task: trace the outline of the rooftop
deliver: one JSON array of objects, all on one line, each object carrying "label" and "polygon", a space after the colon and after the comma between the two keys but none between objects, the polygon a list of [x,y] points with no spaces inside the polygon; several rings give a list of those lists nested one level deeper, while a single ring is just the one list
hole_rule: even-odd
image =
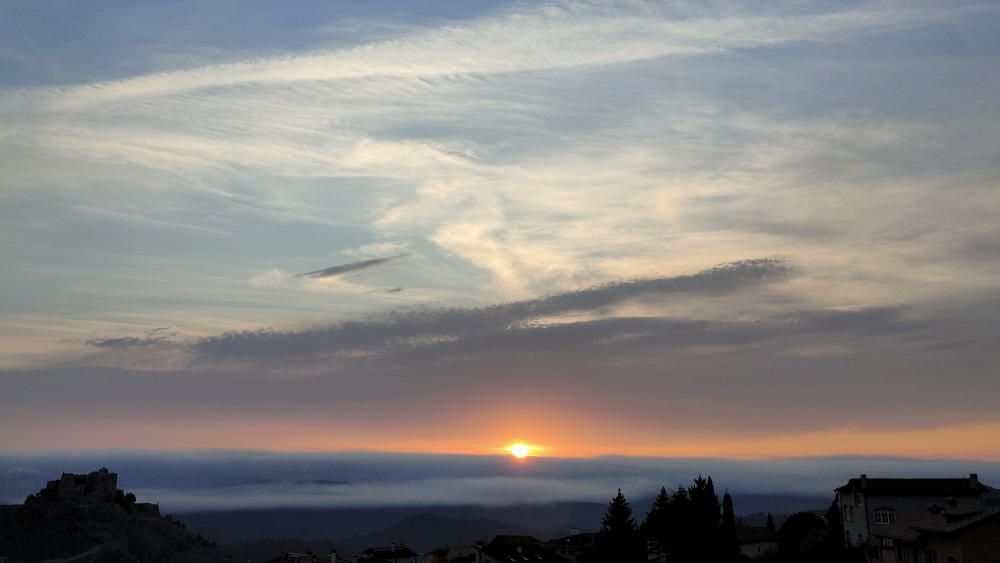
[{"label": "rooftop", "polygon": [[908,518],[904,521],[900,521],[872,530],[877,535],[897,539],[911,541],[915,540],[923,534],[950,534],[973,526],[987,520],[1000,516],[1000,508],[975,505],[960,505],[945,510],[936,505],[932,505],[926,511]]},{"label": "rooftop", "polygon": [[858,478],[852,478],[844,485],[837,488],[836,492],[849,492],[857,490],[869,495],[884,496],[934,496],[945,497],[949,496],[960,497],[980,496],[994,489],[979,482],[976,474],[971,473],[969,477],[961,478],[869,478],[864,475]]},{"label": "rooftop", "polygon": [[548,540],[547,544],[569,547],[586,547],[595,544],[597,534],[589,532],[584,532],[562,537]]},{"label": "rooftop", "polygon": [[535,539],[528,536],[497,536],[489,544],[483,545],[479,548],[484,554],[493,559],[513,563],[568,563],[568,560],[545,549]]}]

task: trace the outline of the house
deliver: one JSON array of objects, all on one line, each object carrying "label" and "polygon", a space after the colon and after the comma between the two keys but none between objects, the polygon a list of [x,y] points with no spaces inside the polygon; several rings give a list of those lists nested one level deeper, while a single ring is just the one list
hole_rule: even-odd
[{"label": "house", "polygon": [[419,555],[404,544],[392,544],[387,547],[377,547],[369,548],[363,551],[354,558],[355,563],[417,563]]},{"label": "house", "polygon": [[551,539],[543,544],[543,547],[573,563],[577,563],[585,552],[592,550],[596,544],[597,533],[577,533],[571,535],[559,538]]},{"label": "house", "polygon": [[475,563],[477,551],[474,546],[461,546],[457,547],[443,547],[432,550],[426,554],[426,563]]},{"label": "house", "polygon": [[336,551],[331,551],[328,556],[318,556],[311,553],[307,553],[285,552],[280,556],[269,560],[264,563],[336,563],[340,561],[337,557]]},{"label": "house", "polygon": [[761,527],[739,524],[737,527],[737,536],[739,540],[739,544],[740,552],[745,556],[751,559],[762,557],[769,553],[778,551],[780,536],[772,527]]},{"label": "house", "polygon": [[[970,474],[967,478],[921,479],[869,478],[863,474],[835,490],[845,532],[845,543],[849,546],[865,546],[868,560],[881,560],[888,554],[896,554],[903,558],[910,555],[910,549],[936,535],[943,534],[953,539],[955,533],[967,528],[971,530],[979,527],[979,519],[968,517],[963,525],[959,527],[959,511],[980,513],[987,522],[992,518],[985,506],[987,497],[994,489],[979,482],[977,474]],[[907,548],[900,551],[896,549],[897,541],[905,542]],[[976,534],[961,532],[971,538]],[[949,562],[945,557],[940,563]],[[993,563],[987,558],[984,563]],[[960,563],[963,559],[955,558]]]},{"label": "house", "polygon": [[569,563],[570,560],[554,553],[544,548],[539,540],[529,536],[498,535],[489,543],[476,543],[476,563]]}]

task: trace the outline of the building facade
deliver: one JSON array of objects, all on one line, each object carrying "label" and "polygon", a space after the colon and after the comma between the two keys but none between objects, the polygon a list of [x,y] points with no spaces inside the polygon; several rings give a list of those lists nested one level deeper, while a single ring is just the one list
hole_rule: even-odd
[{"label": "building facade", "polygon": [[[835,490],[845,532],[844,541],[848,547],[863,546],[869,561],[904,561],[918,563],[1000,563],[1000,552],[995,559],[972,559],[961,553],[973,553],[979,545],[988,553],[994,549],[989,542],[983,544],[979,530],[991,528],[997,509],[986,506],[986,498],[995,490],[979,482],[977,474],[970,474],[967,478],[921,479],[869,478],[863,474]],[[953,550],[938,549],[933,547],[961,543],[965,549]],[[1000,533],[996,542],[1000,547]]]}]

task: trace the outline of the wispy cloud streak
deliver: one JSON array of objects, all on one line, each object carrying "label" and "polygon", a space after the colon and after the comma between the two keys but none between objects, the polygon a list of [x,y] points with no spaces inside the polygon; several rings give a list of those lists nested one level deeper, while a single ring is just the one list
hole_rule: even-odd
[{"label": "wispy cloud streak", "polygon": [[297,274],[296,277],[301,278],[323,278],[332,277],[355,271],[367,269],[401,259],[411,255],[407,254],[377,258],[333,266],[319,270]]},{"label": "wispy cloud streak", "polygon": [[132,97],[172,95],[196,90],[253,83],[298,82],[320,80],[343,80],[389,76],[416,78],[440,77],[465,73],[505,73],[626,63],[672,55],[686,56],[797,41],[818,40],[846,34],[888,30],[957,18],[978,8],[928,8],[856,9],[839,12],[776,17],[740,17],[684,18],[652,3],[634,3],[632,12],[598,5],[560,3],[525,11],[513,11],[470,24],[423,31],[401,38],[334,52],[213,66],[158,74],[61,90],[49,107],[58,110]]}]

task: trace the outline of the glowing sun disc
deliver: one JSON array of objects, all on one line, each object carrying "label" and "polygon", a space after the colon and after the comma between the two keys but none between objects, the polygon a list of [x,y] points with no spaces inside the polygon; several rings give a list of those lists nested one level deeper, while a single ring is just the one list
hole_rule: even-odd
[{"label": "glowing sun disc", "polygon": [[518,459],[522,459],[528,456],[533,448],[525,444],[515,444],[509,447],[511,455]]}]

